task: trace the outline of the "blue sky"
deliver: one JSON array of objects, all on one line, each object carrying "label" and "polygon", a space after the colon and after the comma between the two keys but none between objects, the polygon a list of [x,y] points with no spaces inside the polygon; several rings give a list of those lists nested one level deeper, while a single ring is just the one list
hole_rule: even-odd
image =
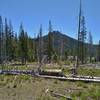
[{"label": "blue sky", "polygon": [[[19,30],[19,26],[22,21],[25,29],[25,31],[27,31],[32,38],[34,35],[34,33],[38,33],[40,25],[41,23],[43,26],[43,33],[46,34],[48,30],[48,24],[49,20],[51,20],[53,28],[53,30],[58,30],[72,37],[77,38],[78,22],[79,5],[79,1],[81,0],[0,0],[0,14],[3,18],[6,17],[11,20],[14,27],[14,29],[17,33]],[[94,43],[98,43],[98,40],[100,40],[100,15],[99,11],[100,5],[100,0],[82,0],[82,6],[84,15],[86,19],[86,23],[87,31],[91,31],[91,32],[93,36]]]}]

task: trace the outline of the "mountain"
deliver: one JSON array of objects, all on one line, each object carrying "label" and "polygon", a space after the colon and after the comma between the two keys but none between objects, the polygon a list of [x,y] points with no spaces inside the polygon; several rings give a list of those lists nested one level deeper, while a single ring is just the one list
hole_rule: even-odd
[{"label": "mountain", "polygon": [[[68,51],[69,52],[69,54],[72,54],[72,52],[74,52],[75,56],[77,51],[77,43],[79,42],[76,39],[72,38],[58,31],[54,31],[51,33],[52,41],[53,42],[53,46],[55,50],[57,51],[59,54],[62,46],[63,46],[63,54],[65,51]],[[96,55],[96,52],[97,52],[97,45],[93,45],[93,54]],[[43,39],[44,39],[44,42],[46,44],[48,39],[48,35],[44,36]],[[88,46],[89,44],[86,44],[86,48],[88,48]],[[70,52],[69,51],[70,51]]]}]

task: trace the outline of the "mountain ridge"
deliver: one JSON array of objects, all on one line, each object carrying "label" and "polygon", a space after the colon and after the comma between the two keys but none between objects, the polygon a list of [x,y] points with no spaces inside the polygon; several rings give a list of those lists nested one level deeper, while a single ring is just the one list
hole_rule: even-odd
[{"label": "mountain ridge", "polygon": [[[61,48],[62,43],[63,41],[63,50],[64,48],[63,52],[68,51],[66,50],[71,50],[71,51],[75,50],[76,53],[77,49],[77,46],[78,40],[71,37],[58,31],[54,31],[50,33],[52,34],[51,35],[53,42],[54,47],[57,51],[58,48],[58,53]],[[96,54],[98,45],[97,44],[93,44],[93,50],[94,56]],[[44,43],[47,43],[48,37],[48,35],[44,35],[46,36],[43,36],[44,40]],[[87,46],[86,47],[87,49],[89,44],[87,43],[86,43]]]}]

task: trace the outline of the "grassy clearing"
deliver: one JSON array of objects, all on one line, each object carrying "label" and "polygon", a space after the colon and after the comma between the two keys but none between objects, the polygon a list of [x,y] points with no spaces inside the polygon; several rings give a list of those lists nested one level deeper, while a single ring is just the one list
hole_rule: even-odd
[{"label": "grassy clearing", "polygon": [[54,97],[50,94],[50,91],[53,91],[67,96],[71,96],[73,99],[74,100],[79,100],[77,99],[84,100],[89,100],[87,99],[91,98],[91,100],[99,100],[100,98],[100,84],[98,83],[92,83],[76,82],[62,81],[51,79],[36,78],[34,77],[23,75],[14,76],[10,75],[0,75],[0,100],[65,100],[64,98],[60,98]]},{"label": "grassy clearing", "polygon": [[[78,75],[87,76],[95,76],[100,77],[100,69],[94,69],[90,68],[92,69],[84,68],[79,68],[77,69]],[[69,75],[71,73],[70,68],[62,68],[62,69],[64,73]]]},{"label": "grassy clearing", "polygon": [[[25,75],[16,75],[18,76],[10,75],[0,75],[0,100],[65,100],[65,98],[58,98],[51,95],[50,91],[53,91],[62,94],[66,96],[69,96],[73,98],[73,100],[99,100],[100,98],[100,84],[98,83],[86,83],[78,81],[76,82],[66,81],[62,81],[51,79],[46,79],[33,77]],[[78,70],[78,74],[81,75],[99,76],[100,76],[100,69],[93,69],[83,68],[79,68]],[[58,65],[47,65],[42,67],[44,68],[42,69],[62,69],[65,74],[70,74],[70,68],[65,67]],[[15,69],[15,66],[9,66],[9,68],[17,70],[28,70],[36,68],[36,65],[35,68],[33,64],[33,66],[26,66],[22,65],[24,66],[17,66]],[[5,69],[8,69],[6,66]]]},{"label": "grassy clearing", "polygon": [[78,74],[81,75],[94,76],[99,76],[100,78],[100,69],[93,69],[83,68],[79,68],[78,70]]}]

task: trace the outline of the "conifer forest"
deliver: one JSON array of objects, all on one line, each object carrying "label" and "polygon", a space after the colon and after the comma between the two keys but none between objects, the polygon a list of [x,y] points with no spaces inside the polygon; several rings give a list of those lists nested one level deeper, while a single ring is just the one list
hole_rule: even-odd
[{"label": "conifer forest", "polygon": [[[5,15],[0,12],[0,68],[0,100],[100,100],[100,40],[99,31],[97,35],[91,31],[94,30],[88,26],[89,20],[91,25],[93,21],[90,21],[87,13],[90,8],[83,7],[87,4],[83,3],[88,1],[84,0],[76,0],[77,2],[78,10],[76,19],[76,23],[75,27],[76,27],[77,32],[72,34],[77,34],[76,37],[70,35],[70,33],[64,32],[54,28],[56,24],[53,24],[52,17],[48,21],[48,26],[46,33],[44,30],[45,26],[43,22],[42,25],[40,21],[39,27],[35,28],[39,31],[35,32],[31,32],[31,36],[28,30],[27,32],[28,27],[29,26],[25,27],[24,22],[25,21],[24,17],[29,16],[29,12],[32,13],[31,11],[27,12],[26,10],[27,16],[23,12],[22,15],[24,16],[21,23],[16,20],[15,21],[19,23],[19,27],[17,30],[15,24],[13,24],[13,20],[8,18],[10,17],[5,13]],[[59,1],[54,4],[54,2],[58,0],[47,0],[48,2],[52,2],[52,7],[45,10],[51,11],[50,9],[56,9],[56,11],[60,12],[57,7]],[[21,0],[24,1],[19,3],[18,2],[20,10],[17,11],[17,7],[15,5],[16,10],[14,14],[21,11],[23,9],[25,0]],[[67,15],[71,15],[71,10],[75,7],[74,2],[70,4],[74,6],[74,7],[66,6],[66,9],[69,9],[70,13],[68,11]],[[45,4],[46,1],[41,0],[44,4],[38,5],[39,8],[46,6]],[[41,18],[44,12],[40,12],[39,16],[41,20]],[[2,8],[3,0],[0,0],[1,4],[0,10]],[[71,3],[68,3],[73,1],[66,0],[67,5]],[[31,4],[24,8],[30,8]],[[94,28],[99,27],[93,24]],[[35,4],[36,0],[31,1]],[[92,13],[96,16],[94,11],[90,13]],[[14,2],[11,0],[9,0],[9,2]],[[20,8],[20,4],[23,6]],[[62,23],[63,21],[62,17],[61,19]],[[61,7],[63,6],[61,2]],[[7,5],[6,3],[3,5]],[[8,9],[8,13],[10,13],[9,11]],[[36,12],[38,11],[40,10],[36,10]],[[38,18],[36,22],[39,20]],[[87,6],[90,7],[92,6]],[[74,32],[74,27],[73,30]],[[54,7],[55,4],[55,8]]]}]

